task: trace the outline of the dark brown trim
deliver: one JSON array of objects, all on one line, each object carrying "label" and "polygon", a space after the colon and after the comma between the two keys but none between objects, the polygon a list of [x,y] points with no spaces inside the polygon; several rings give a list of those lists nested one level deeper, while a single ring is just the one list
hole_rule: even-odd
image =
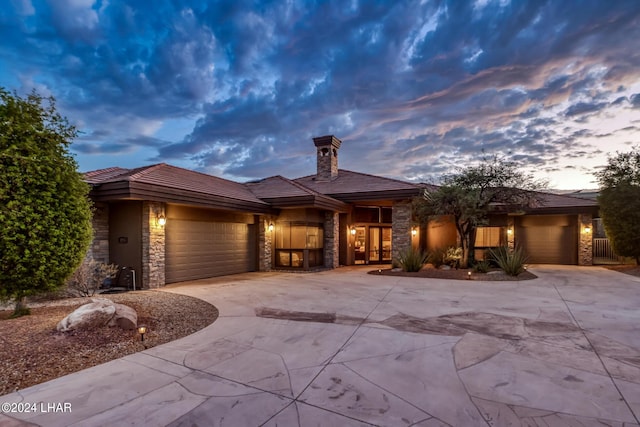
[{"label": "dark brown trim", "polygon": [[331,197],[346,203],[352,203],[362,201],[387,200],[402,200],[411,199],[414,197],[418,196],[422,193],[421,189],[415,188],[417,189],[396,190],[374,191],[343,194],[327,194]]},{"label": "dark brown trim", "polygon": [[250,213],[272,214],[275,210],[266,203],[254,202],[236,199],[230,197],[207,194],[149,184],[126,181],[120,181],[94,186],[90,193],[90,197],[95,201],[138,200],[145,200],[189,205]]}]

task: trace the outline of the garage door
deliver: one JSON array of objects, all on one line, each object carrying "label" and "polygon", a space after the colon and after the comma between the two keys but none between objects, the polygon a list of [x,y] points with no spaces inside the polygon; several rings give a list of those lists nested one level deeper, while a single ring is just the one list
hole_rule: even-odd
[{"label": "garage door", "polygon": [[515,242],[529,255],[528,263],[551,264],[577,264],[577,246],[578,242],[577,221],[574,216],[550,215],[548,216],[532,216],[520,218],[519,224],[516,228]]},{"label": "garage door", "polygon": [[171,219],[166,226],[166,241],[165,268],[166,282],[171,283],[245,272],[254,271],[256,252],[253,226],[248,224],[198,221]]}]

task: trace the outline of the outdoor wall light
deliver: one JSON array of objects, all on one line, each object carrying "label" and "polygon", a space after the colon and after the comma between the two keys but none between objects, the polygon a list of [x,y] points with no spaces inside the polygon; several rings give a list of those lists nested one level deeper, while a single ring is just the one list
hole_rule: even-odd
[{"label": "outdoor wall light", "polygon": [[146,326],[139,326],[137,330],[141,337],[141,341],[144,341],[144,335],[147,331],[147,330]]},{"label": "outdoor wall light", "polygon": [[417,234],[417,228],[415,227],[413,227],[411,231],[411,234],[414,236],[418,235]]},{"label": "outdoor wall light", "polygon": [[160,226],[165,226],[166,222],[166,217],[162,214],[157,217],[157,224]]},{"label": "outdoor wall light", "polygon": [[355,236],[356,232],[356,228],[352,226],[350,230],[351,235]]},{"label": "outdoor wall light", "polygon": [[268,226],[268,231],[272,232],[274,229],[274,224],[272,223],[271,222]]},{"label": "outdoor wall light", "polygon": [[585,234],[586,232],[587,234],[591,232],[591,227],[587,226],[586,227],[585,226],[583,230]]},{"label": "outdoor wall light", "polygon": [[513,234],[513,230],[512,228],[508,228],[507,231],[508,234],[511,235]]}]

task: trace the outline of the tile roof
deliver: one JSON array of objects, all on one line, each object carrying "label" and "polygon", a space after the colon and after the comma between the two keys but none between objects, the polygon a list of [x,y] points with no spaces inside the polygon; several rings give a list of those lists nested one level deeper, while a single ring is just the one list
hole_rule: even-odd
[{"label": "tile roof", "polygon": [[[427,184],[419,184],[341,169],[337,178],[330,180],[320,180],[311,175],[292,180],[281,176],[275,176],[245,184],[182,168],[162,163],[133,169],[114,167],[84,173],[85,180],[93,186],[92,194],[107,200],[124,199],[143,199],[193,203],[228,209],[243,209],[265,211],[271,208],[312,207],[337,211],[345,211],[348,203],[362,201],[407,199],[420,194],[424,189],[435,190],[438,186]],[[540,205],[527,211],[531,213],[551,213],[566,210],[596,210],[598,205],[596,200],[555,193],[540,192]]]},{"label": "tile roof", "polygon": [[577,207],[597,207],[598,205],[596,200],[566,195],[543,192],[539,192],[541,196],[541,204],[540,208],[554,208]]},{"label": "tile roof", "polygon": [[340,211],[344,211],[348,208],[346,204],[338,200],[308,188],[301,184],[287,178],[278,175],[255,182],[247,183],[247,187],[259,198],[268,202],[275,207],[280,208],[309,206]]},{"label": "tile roof", "polygon": [[119,168],[110,168],[85,174],[85,179],[94,186],[120,182],[127,182],[131,185],[136,184],[144,184],[160,190],[168,191],[181,190],[191,193],[196,193],[206,196],[214,196],[242,201],[258,205],[268,206],[268,204],[258,198],[243,184],[202,173],[162,163],[130,170]]},{"label": "tile roof", "polygon": [[296,182],[323,194],[329,195],[340,200],[345,201],[388,199],[398,199],[410,197],[420,194],[422,186],[408,182],[362,173],[340,169],[336,178],[332,180],[317,180],[315,175],[311,175],[293,180]]},{"label": "tile roof", "polygon": [[104,181],[112,179],[116,177],[125,173],[129,172],[129,169],[126,169],[118,167],[113,167],[87,172],[83,174],[85,181],[91,184],[97,184]]}]

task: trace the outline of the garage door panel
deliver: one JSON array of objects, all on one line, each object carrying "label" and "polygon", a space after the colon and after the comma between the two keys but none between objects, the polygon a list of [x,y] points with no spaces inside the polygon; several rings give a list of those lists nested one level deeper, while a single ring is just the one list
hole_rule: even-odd
[{"label": "garage door panel", "polygon": [[565,216],[534,217],[524,218],[516,229],[516,242],[525,252],[528,256],[528,262],[532,263],[547,264],[577,264],[577,227],[571,217]]},{"label": "garage door panel", "polygon": [[222,223],[173,219],[167,223],[166,234],[166,279],[167,283],[252,271],[255,269],[255,240],[252,226],[248,224],[234,223]]}]

